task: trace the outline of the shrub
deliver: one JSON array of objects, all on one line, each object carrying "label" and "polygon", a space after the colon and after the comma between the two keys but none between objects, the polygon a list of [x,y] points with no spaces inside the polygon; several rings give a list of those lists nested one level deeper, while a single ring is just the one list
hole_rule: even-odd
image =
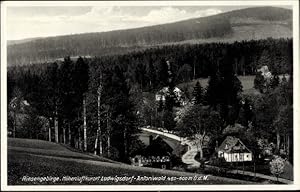
[{"label": "shrub", "polygon": [[276,176],[278,182],[278,179],[279,175],[283,173],[284,168],[285,164],[285,160],[278,156],[276,156],[270,163],[270,172],[274,175]]}]

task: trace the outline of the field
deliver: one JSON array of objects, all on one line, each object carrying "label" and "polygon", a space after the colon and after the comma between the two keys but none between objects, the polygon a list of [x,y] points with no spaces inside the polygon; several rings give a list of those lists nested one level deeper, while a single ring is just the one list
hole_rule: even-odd
[{"label": "field", "polygon": [[[249,183],[249,182],[213,176],[208,176],[208,180],[184,181],[171,181],[167,180],[159,181],[143,181],[135,179],[131,182],[132,183],[113,180],[105,181],[98,180],[94,181],[89,180],[77,181],[70,181],[62,180],[63,176],[78,177],[76,178],[85,176],[90,177],[107,177],[111,176],[113,178],[126,176],[128,177],[149,176],[147,177],[156,176],[176,177],[178,178],[184,176],[195,176],[195,174],[191,173],[140,167],[135,167],[121,163],[111,162],[104,158],[99,158],[92,155],[71,151],[64,146],[44,141],[24,139],[8,139],[8,185],[28,184],[32,185],[37,184],[174,184],[174,182],[177,184],[234,184]],[[38,180],[29,182],[21,179],[25,176],[32,177],[59,177],[60,179],[55,182],[51,181],[42,181]],[[204,175],[198,174],[198,177]]]},{"label": "field", "polygon": [[[258,94],[258,91],[254,89],[254,82],[255,76],[238,76],[238,77],[242,84],[243,88],[243,93],[246,94]],[[177,84],[178,88],[183,89],[187,88],[190,94],[193,92],[193,88],[198,80],[199,82],[204,89],[208,84],[208,78],[200,78],[186,83],[182,83],[178,85]]]}]

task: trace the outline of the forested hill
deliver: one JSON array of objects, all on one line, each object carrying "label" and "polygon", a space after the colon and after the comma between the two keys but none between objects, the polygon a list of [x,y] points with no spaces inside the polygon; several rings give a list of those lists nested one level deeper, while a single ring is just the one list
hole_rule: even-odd
[{"label": "forested hill", "polygon": [[178,22],[141,28],[132,29],[98,33],[91,33],[72,35],[43,38],[34,38],[28,41],[16,41],[8,43],[8,65],[26,65],[32,63],[38,63],[50,61],[63,57],[67,55],[74,56],[98,56],[112,54],[120,54],[128,52],[166,44],[191,43],[216,42],[229,42],[253,39],[264,39],[269,37],[278,38],[292,37],[292,11],[288,9],[271,7],[257,7],[238,10],[207,17],[186,20]]}]

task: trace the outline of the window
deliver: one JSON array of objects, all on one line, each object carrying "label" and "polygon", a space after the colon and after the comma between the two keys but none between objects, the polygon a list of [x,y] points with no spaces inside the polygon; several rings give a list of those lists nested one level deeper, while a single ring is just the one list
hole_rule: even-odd
[{"label": "window", "polygon": [[244,158],[243,157],[243,153],[240,153],[239,156],[240,159]]},{"label": "window", "polygon": [[228,149],[228,145],[226,144],[224,149]]}]

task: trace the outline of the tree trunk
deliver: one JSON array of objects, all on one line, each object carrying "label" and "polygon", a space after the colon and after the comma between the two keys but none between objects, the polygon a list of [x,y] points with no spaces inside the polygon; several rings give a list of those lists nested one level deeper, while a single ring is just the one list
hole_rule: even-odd
[{"label": "tree trunk", "polygon": [[195,70],[195,65],[196,65],[194,61],[193,65],[194,63],[193,68],[193,79],[195,79],[196,69]]},{"label": "tree trunk", "polygon": [[202,146],[199,146],[198,148],[200,159],[204,158],[203,157],[203,151]]},{"label": "tree trunk", "polygon": [[48,131],[48,138],[51,143],[51,126],[49,126]]},{"label": "tree trunk", "polygon": [[286,151],[286,136],[287,138],[286,134],[284,134],[283,139],[283,150]]},{"label": "tree trunk", "polygon": [[286,153],[289,160],[290,150],[290,136],[291,135],[287,134],[287,139],[286,144],[287,142]]},{"label": "tree trunk", "polygon": [[14,139],[16,136],[16,132],[17,122],[17,118],[16,111],[14,111],[14,124],[13,137]]},{"label": "tree trunk", "polygon": [[127,129],[125,126],[124,131],[124,157],[127,157],[128,150],[127,147]]},{"label": "tree trunk", "polygon": [[78,127],[78,147],[81,151],[82,149],[82,142],[81,133],[81,129],[82,128]]},{"label": "tree trunk", "polygon": [[55,142],[58,143],[59,141],[58,125],[57,111],[55,112],[56,114],[54,118],[54,122],[55,132]]},{"label": "tree trunk", "polygon": [[64,126],[63,129],[63,143],[66,144],[66,130]]},{"label": "tree trunk", "polygon": [[68,124],[68,144],[71,145],[72,136],[71,135],[70,122]]},{"label": "tree trunk", "polygon": [[86,99],[84,96],[83,101],[83,121],[84,137],[84,151],[87,151],[87,131],[86,116]]},{"label": "tree trunk", "polygon": [[111,128],[110,119],[111,115],[109,111],[107,113],[107,154],[109,158],[110,156],[110,146],[111,148],[110,143],[110,134]]},{"label": "tree trunk", "polygon": [[235,59],[235,67],[234,71],[235,69],[235,74],[238,74],[238,62],[236,57]]},{"label": "tree trunk", "polygon": [[97,114],[97,124],[98,126],[97,133],[95,141],[95,149],[94,154],[97,154],[97,150],[98,140],[99,137],[99,155],[102,155],[103,151],[102,153],[102,142],[101,125],[101,110],[100,112],[101,106],[101,94],[102,90],[101,83],[98,90],[98,97],[97,101],[98,99]]},{"label": "tree trunk", "polygon": [[110,156],[110,146],[111,148],[110,143],[110,135],[108,135],[107,144],[107,149],[108,147],[107,152],[109,158]]},{"label": "tree trunk", "polygon": [[276,147],[279,153],[280,147],[280,135],[279,130],[277,130],[276,135],[277,144]]},{"label": "tree trunk", "polygon": [[99,135],[99,129],[97,129],[96,140],[95,138],[94,152],[95,156],[97,153],[98,139]]}]

